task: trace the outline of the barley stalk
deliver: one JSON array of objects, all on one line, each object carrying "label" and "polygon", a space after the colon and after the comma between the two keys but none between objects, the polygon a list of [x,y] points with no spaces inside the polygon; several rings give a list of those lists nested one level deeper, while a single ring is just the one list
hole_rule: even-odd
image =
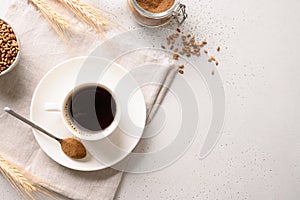
[{"label": "barley stalk", "polygon": [[64,39],[64,36],[67,30],[70,26],[70,25],[69,21],[52,9],[46,1],[42,0],[28,0],[28,2],[32,4],[37,10],[41,12],[41,13],[51,25],[60,37]]},{"label": "barley stalk", "polygon": [[25,198],[28,199],[35,199],[33,195],[35,193],[40,193],[49,197],[54,197],[52,196],[51,196],[49,191],[45,188],[34,182],[26,177],[22,172],[19,167],[12,163],[7,160],[0,154],[0,171],[4,176],[19,193],[21,195]]},{"label": "barley stalk", "polygon": [[86,23],[95,29],[98,33],[103,34],[103,27],[107,24],[107,20],[101,15],[97,12],[99,10],[92,6],[79,0],[56,0],[61,3],[67,8],[71,10],[72,12]]},{"label": "barley stalk", "polygon": [[26,191],[33,192],[31,191],[36,191],[36,189],[30,182],[26,177],[24,177],[20,170],[18,168],[8,161],[0,154],[0,169],[3,174],[11,180],[13,180],[15,184],[20,185]]}]

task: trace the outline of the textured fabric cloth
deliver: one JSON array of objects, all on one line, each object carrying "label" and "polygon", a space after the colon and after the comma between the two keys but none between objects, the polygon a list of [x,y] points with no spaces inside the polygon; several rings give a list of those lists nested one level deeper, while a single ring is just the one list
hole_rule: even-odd
[{"label": "textured fabric cloth", "polygon": [[[34,91],[37,85],[45,73],[61,62],[73,57],[80,56],[89,55],[94,48],[102,42],[99,36],[86,28],[87,32],[81,34],[77,32],[72,33],[70,38],[68,44],[64,44],[48,23],[35,8],[23,0],[19,0],[12,3],[7,14],[5,19],[12,25],[21,42],[21,58],[20,62],[12,72],[0,78],[0,108],[7,106],[12,108],[23,115],[29,117],[31,99]],[[122,173],[110,168],[93,172],[82,172],[68,169],[58,164],[48,157],[40,148],[34,138],[31,128],[1,111],[0,112],[0,152],[9,160],[23,167],[26,171],[35,176],[42,185],[52,190],[69,198],[76,199],[92,200],[96,199],[107,200],[113,199],[115,193],[122,177]],[[160,94],[159,98],[155,98],[162,90],[158,87],[149,87],[143,90],[146,98],[148,112],[156,99],[160,101],[164,95]],[[157,76],[154,74],[161,82],[165,82],[165,77],[169,72],[168,67]],[[170,77],[174,78],[174,71]]]}]

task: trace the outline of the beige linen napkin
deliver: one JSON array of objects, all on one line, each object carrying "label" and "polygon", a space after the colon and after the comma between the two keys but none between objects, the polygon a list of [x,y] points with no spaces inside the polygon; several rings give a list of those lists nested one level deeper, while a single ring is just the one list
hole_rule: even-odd
[{"label": "beige linen napkin", "polygon": [[[101,41],[96,35],[90,32],[88,37],[86,34],[73,34],[69,46],[72,50],[71,56],[66,46],[52,29],[44,18],[36,11],[34,7],[28,5],[26,1],[20,0],[14,2],[10,7],[5,19],[11,23],[21,42],[21,59],[19,65],[10,73],[0,78],[0,109],[8,106],[28,117],[31,100],[34,90],[45,73],[59,63],[75,56],[79,56],[88,55]],[[35,140],[30,127],[0,111],[0,152],[10,160],[21,166],[31,174],[36,176],[38,181],[46,187],[67,197],[74,199],[95,200],[95,199],[108,200],[113,199],[123,173],[110,168],[104,170],[92,172],[82,172],[68,169],[58,164],[45,155]],[[156,98],[157,94],[161,92],[161,88],[157,88],[143,90],[146,96],[148,112],[154,100],[158,103],[163,99],[164,94]],[[157,76],[162,82],[166,81],[165,76],[170,70],[167,68]],[[171,78],[172,80],[176,70],[173,70]],[[171,80],[167,80],[169,85]]]}]

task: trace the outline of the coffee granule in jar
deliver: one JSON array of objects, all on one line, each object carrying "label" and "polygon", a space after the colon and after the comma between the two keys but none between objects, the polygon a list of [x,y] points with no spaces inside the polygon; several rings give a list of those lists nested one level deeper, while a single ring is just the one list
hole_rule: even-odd
[{"label": "coffee granule in jar", "polygon": [[136,0],[136,1],[139,5],[140,6],[144,9],[150,12],[155,13],[160,13],[166,11],[172,7],[172,6],[175,2],[175,0]]}]

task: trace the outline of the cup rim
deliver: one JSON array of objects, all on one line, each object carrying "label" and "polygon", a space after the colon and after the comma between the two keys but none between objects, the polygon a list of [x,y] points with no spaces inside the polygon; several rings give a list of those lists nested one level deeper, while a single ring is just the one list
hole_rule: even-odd
[{"label": "cup rim", "polygon": [[[80,139],[91,141],[96,140],[100,140],[104,138],[109,136],[118,126],[120,120],[121,112],[120,104],[115,94],[111,89],[104,85],[103,84],[94,82],[95,83],[84,83],[77,86],[71,89],[66,96],[65,96],[61,105],[61,116],[64,124],[71,133],[76,137]],[[71,126],[75,124],[71,124],[70,120],[67,119],[66,114],[65,107],[67,102],[72,94],[76,91],[80,89],[89,86],[97,86],[103,88],[109,92],[111,94],[115,101],[116,105],[116,111],[114,117],[114,119],[108,127],[103,130],[95,131],[81,131],[79,132],[75,130]]]}]

